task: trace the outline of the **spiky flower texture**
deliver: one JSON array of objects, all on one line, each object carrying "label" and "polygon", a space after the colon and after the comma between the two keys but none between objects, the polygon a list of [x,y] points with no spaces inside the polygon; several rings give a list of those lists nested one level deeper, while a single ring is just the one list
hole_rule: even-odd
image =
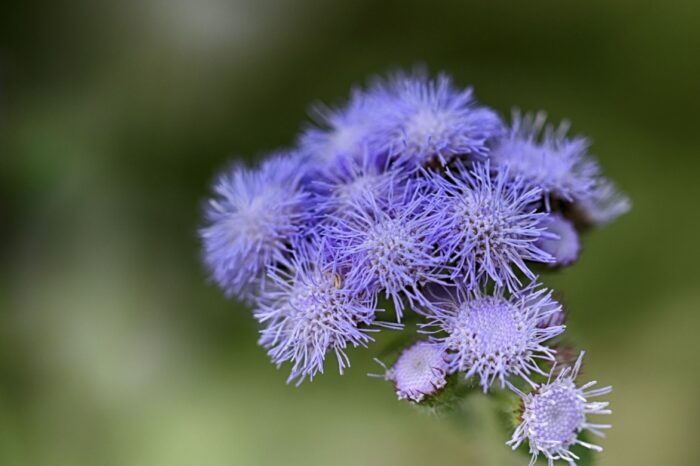
[{"label": "spiky flower texture", "polygon": [[[315,108],[315,126],[307,126],[294,149],[270,157],[257,167],[233,166],[218,177],[206,207],[202,236],[204,262],[212,278],[227,293],[254,305],[254,315],[260,326],[260,342],[275,365],[291,364],[289,380],[298,384],[323,372],[330,355],[342,373],[350,364],[349,348],[368,347],[373,332],[387,330],[408,332],[400,322],[418,322],[419,332],[431,334],[427,342],[415,335],[383,377],[393,383],[398,397],[417,403],[436,402],[455,380],[476,382],[485,393],[497,388],[510,388],[523,397],[523,421],[509,444],[529,443],[534,463],[538,454],[576,464],[570,447],[577,444],[597,449],[578,437],[584,429],[595,433],[607,426],[588,423],[587,414],[608,412],[605,404],[587,401],[589,397],[607,393],[607,389],[590,390],[590,384],[577,388],[574,382],[582,361],[547,378],[559,359],[556,347],[571,348],[561,342],[565,311],[537,281],[536,270],[573,264],[580,254],[580,238],[589,226],[603,226],[629,210],[630,202],[602,173],[599,163],[590,155],[588,138],[568,135],[569,124],[547,125],[544,114],[514,114],[510,123],[477,101],[471,88],[461,89],[445,74],[433,79],[422,73],[399,73],[353,91],[347,105]],[[376,318],[386,306],[386,319]]]},{"label": "spiky flower texture", "polygon": [[346,212],[345,216],[337,218],[326,230],[327,235],[338,240],[339,262],[348,271],[346,278],[349,286],[358,291],[368,291],[374,294],[382,293],[393,302],[399,321],[404,309],[404,297],[411,307],[427,301],[422,293],[422,286],[428,283],[443,283],[449,276],[443,272],[444,262],[441,256],[435,253],[429,240],[435,227],[435,210],[418,188],[409,185],[400,189],[398,194],[385,199],[377,198],[374,193],[369,192],[357,200]]},{"label": "spiky flower texture", "polygon": [[439,246],[455,266],[453,277],[460,279],[468,289],[480,288],[489,278],[499,287],[504,286],[514,291],[522,285],[517,270],[530,280],[536,278],[526,262],[552,262],[554,257],[538,247],[537,241],[546,235],[544,227],[539,224],[545,214],[536,210],[536,204],[542,192],[536,187],[525,190],[519,180],[509,183],[503,172],[492,176],[488,162],[476,165],[471,171],[460,163],[454,171],[448,171],[444,174],[432,174],[430,179],[435,188],[436,201],[442,208],[443,216],[437,234]]},{"label": "spiky flower texture", "polygon": [[424,325],[430,334],[436,332],[445,336],[434,338],[448,355],[448,369],[450,373],[461,372],[467,379],[476,375],[485,393],[496,380],[504,387],[508,376],[519,377],[532,384],[530,373],[542,373],[537,364],[538,359],[554,360],[554,350],[544,344],[563,332],[565,327],[551,323],[552,317],[560,312],[561,306],[551,299],[551,291],[530,286],[516,296],[506,297],[500,294],[486,295],[479,292],[443,292],[435,306],[438,310],[430,322]]},{"label": "spiky flower texture", "polygon": [[601,447],[580,439],[580,434],[586,430],[600,437],[604,436],[602,430],[610,428],[609,424],[591,423],[587,417],[592,414],[611,414],[607,402],[589,400],[610,393],[613,387],[593,388],[596,382],[589,382],[579,387],[575,383],[581,367],[584,354],[582,351],[573,367],[568,367],[561,371],[555,380],[549,380],[537,387],[532,393],[526,394],[518,391],[522,398],[523,410],[521,424],[517,427],[509,443],[515,450],[523,441],[528,440],[532,457],[530,465],[534,465],[539,455],[543,454],[547,459],[549,466],[553,465],[554,461],[560,459],[574,466],[579,458],[571,449],[575,444],[597,451],[602,451]]},{"label": "spiky flower texture", "polygon": [[378,147],[387,150],[398,162],[414,166],[422,166],[435,160],[444,166],[454,157],[466,155],[483,156],[488,152],[486,142],[501,131],[501,121],[493,110],[477,105],[471,88],[458,89],[453,86],[451,78],[443,74],[433,81],[423,74],[412,76],[399,73],[386,83],[380,83],[375,86],[374,93],[380,96],[384,104],[374,140]]},{"label": "spiky flower texture", "polygon": [[206,212],[207,224],[200,232],[204,248],[204,258],[214,280],[230,295],[247,296],[266,275],[265,268],[284,261],[289,250],[288,244],[299,232],[299,228],[308,208],[306,204],[308,196],[300,188],[300,177],[296,175],[297,159],[292,155],[280,155],[269,158],[258,170],[251,170],[238,165],[224,172],[214,185],[215,197],[209,200]]},{"label": "spiky flower texture", "polygon": [[332,260],[328,258],[323,244],[319,244],[315,251],[306,251],[307,245],[298,245],[290,264],[291,271],[281,268],[270,269],[269,274],[272,284],[260,295],[255,317],[263,326],[259,343],[267,349],[272,361],[278,365],[291,360],[293,365],[288,381],[296,380],[300,383],[306,378],[313,378],[318,372],[322,372],[326,354],[330,351],[335,353],[341,371],[350,364],[345,351],[348,347],[365,346],[371,339],[366,330],[374,321],[376,309],[376,300],[366,293],[348,288]]}]

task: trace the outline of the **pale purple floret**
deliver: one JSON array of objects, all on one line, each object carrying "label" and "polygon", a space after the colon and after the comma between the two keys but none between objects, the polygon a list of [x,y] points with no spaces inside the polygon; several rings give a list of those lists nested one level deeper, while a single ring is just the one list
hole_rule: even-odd
[{"label": "pale purple floret", "polygon": [[440,346],[429,342],[421,341],[403,350],[396,362],[385,374],[386,379],[394,383],[398,400],[409,400],[420,403],[425,397],[434,395],[447,384],[446,378],[448,369],[446,355]]},{"label": "pale purple floret", "polygon": [[287,382],[295,381],[299,384],[307,378],[312,379],[318,373],[323,372],[326,355],[330,352],[334,352],[341,373],[351,364],[345,352],[348,347],[366,346],[371,339],[369,326],[374,323],[376,308],[376,297],[348,287],[331,254],[324,242],[295,245],[294,255],[287,267],[269,267],[268,274],[271,283],[262,293],[254,316],[263,326],[259,343],[266,348],[269,356],[278,367],[289,361],[293,365]]},{"label": "pale purple floret", "polygon": [[629,198],[623,194],[619,192],[613,183],[606,179],[600,178],[594,187],[590,196],[575,204],[574,209],[586,224],[597,226],[602,226],[607,224],[626,213],[631,209],[631,202]]},{"label": "pale purple floret", "polygon": [[344,216],[367,196],[372,196],[380,206],[386,206],[391,198],[399,197],[405,186],[410,173],[402,170],[386,170],[376,165],[372,156],[366,147],[361,158],[342,158],[336,161],[333,167],[317,175],[316,179],[310,182],[308,187],[312,193],[311,207],[316,217],[320,217],[319,221],[327,223]]},{"label": "pale purple floret", "polygon": [[578,258],[581,248],[578,234],[572,222],[558,213],[551,213],[543,219],[541,223],[552,236],[540,238],[537,244],[542,250],[550,254],[555,260],[548,265],[555,267],[568,266],[575,262]]},{"label": "pale purple floret", "polygon": [[428,303],[422,292],[423,286],[430,283],[446,284],[450,274],[445,272],[445,260],[437,251],[430,238],[435,237],[434,230],[437,224],[435,205],[430,203],[424,192],[414,183],[409,183],[400,193],[394,193],[385,201],[368,192],[325,228],[324,235],[335,242],[338,249],[338,261],[347,272],[346,280],[349,287],[360,292],[365,290],[373,294],[381,294],[392,300],[399,322],[402,316],[405,304],[402,298],[406,298],[410,307]]},{"label": "pale purple floret", "polygon": [[490,278],[498,286],[504,286],[512,291],[520,288],[521,280],[515,272],[520,271],[530,280],[535,278],[526,261],[549,263],[553,261],[552,256],[538,247],[537,241],[547,234],[540,222],[546,214],[535,211],[542,194],[538,187],[527,187],[517,180],[510,182],[507,172],[491,173],[488,163],[476,163],[471,170],[461,163],[444,175],[434,174],[429,175],[429,181],[435,191],[435,203],[441,206],[443,215],[438,233],[438,241],[441,250],[455,266],[454,278],[459,277],[468,288],[477,288]]},{"label": "pale purple floret", "polygon": [[433,316],[429,322],[422,325],[423,332],[437,335],[432,340],[440,344],[448,356],[448,373],[464,373],[465,378],[477,377],[485,393],[494,382],[498,382],[501,387],[505,386],[507,376],[517,376],[532,384],[530,373],[544,374],[538,365],[538,360],[554,360],[555,351],[544,343],[563,332],[565,327],[561,325],[543,325],[548,318],[560,311],[560,305],[553,300],[550,291],[531,284],[517,296],[508,297],[501,293],[488,295],[480,291],[465,291],[461,289],[443,290],[436,294]]},{"label": "pale purple floret", "polygon": [[570,466],[574,466],[579,458],[570,448],[577,444],[596,451],[602,451],[601,447],[584,441],[578,438],[581,433],[586,430],[600,437],[604,436],[602,430],[610,428],[609,424],[592,423],[587,419],[590,414],[610,414],[609,402],[588,401],[592,398],[608,394],[612,391],[612,387],[592,388],[597,382],[590,382],[578,387],[575,382],[581,367],[583,355],[582,351],[573,368],[567,367],[552,381],[552,374],[547,382],[537,387],[529,394],[525,394],[516,388],[511,387],[522,396],[523,410],[521,421],[508,444],[515,450],[527,439],[532,456],[530,466],[534,466],[540,453],[546,457],[549,466],[553,466],[555,460],[562,460],[568,462]]},{"label": "pale purple floret", "polygon": [[559,200],[567,202],[576,202],[590,198],[600,175],[600,167],[588,154],[589,141],[582,137],[566,137],[570,125],[563,121],[558,128],[546,124],[546,114],[542,113],[521,115],[518,111],[514,111],[511,125],[506,133],[495,141],[489,156],[494,168],[506,171],[511,178],[522,178],[527,185],[539,187],[542,191],[546,208],[550,209],[552,200]]},{"label": "pale purple floret", "polygon": [[379,152],[367,150],[369,136],[377,130],[379,120],[387,107],[381,97],[380,93],[354,89],[347,103],[343,106],[336,108],[331,108],[324,105],[318,105],[313,108],[311,114],[317,125],[308,128],[303,132],[299,140],[299,147],[303,153],[308,154],[316,172],[322,174],[329,170],[333,170],[338,163],[348,159],[359,160],[365,159],[378,168],[384,166],[386,158]]},{"label": "pale purple floret", "polygon": [[214,195],[208,202],[206,209],[206,226],[200,230],[204,248],[204,260],[213,278],[228,294],[250,299],[265,272],[265,267],[286,260],[289,243],[299,232],[307,212],[308,197],[301,189],[301,175],[298,169],[298,159],[296,154],[274,155],[265,161],[259,169],[251,169],[238,165],[224,172],[214,185]]},{"label": "pale purple floret", "polygon": [[502,132],[502,122],[495,112],[476,103],[471,88],[461,89],[455,87],[450,77],[443,74],[432,80],[423,72],[412,75],[398,74],[386,82],[376,83],[374,93],[380,96],[385,107],[373,137],[374,146],[382,148],[399,162],[411,166],[423,166],[435,160],[444,165],[456,156],[467,156],[484,157],[488,152],[487,141]]}]

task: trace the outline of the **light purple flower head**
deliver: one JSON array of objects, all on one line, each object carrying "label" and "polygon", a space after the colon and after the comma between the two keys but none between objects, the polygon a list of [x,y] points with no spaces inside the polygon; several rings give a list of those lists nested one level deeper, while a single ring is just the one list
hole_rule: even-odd
[{"label": "light purple flower head", "polygon": [[561,325],[542,325],[548,318],[559,311],[560,307],[551,297],[551,292],[532,284],[526,288],[517,296],[507,297],[499,292],[491,296],[478,291],[442,290],[436,296],[434,315],[428,323],[422,325],[424,332],[438,335],[434,338],[448,355],[448,368],[450,373],[461,372],[468,378],[476,375],[485,393],[493,383],[498,381],[501,387],[505,386],[507,376],[517,376],[533,384],[529,377],[532,372],[543,374],[537,363],[540,359],[553,360],[555,352],[544,343],[563,332],[565,327]]},{"label": "light purple flower head", "polygon": [[553,267],[566,266],[570,265],[575,262],[578,258],[581,248],[578,234],[572,222],[558,213],[553,212],[544,217],[541,223],[552,236],[543,237],[537,242],[537,246],[544,251],[550,254],[555,260],[548,265]]},{"label": "light purple flower head", "polygon": [[613,389],[609,386],[594,389],[595,381],[578,387],[575,381],[580,369],[584,353],[582,351],[573,368],[569,367],[561,371],[554,381],[550,380],[534,389],[531,393],[525,394],[512,387],[522,397],[523,409],[521,424],[517,428],[508,444],[515,450],[527,439],[532,456],[530,466],[534,466],[540,453],[547,458],[548,466],[553,466],[555,460],[563,460],[574,466],[579,457],[571,451],[571,447],[577,444],[596,451],[602,451],[602,447],[578,439],[581,432],[586,430],[600,437],[604,436],[602,430],[612,427],[607,424],[590,423],[588,416],[592,414],[610,414],[609,403],[588,401],[592,398],[610,393]]},{"label": "light purple flower head", "polygon": [[265,267],[285,260],[290,242],[299,232],[307,211],[308,196],[301,190],[301,175],[298,169],[298,154],[275,155],[267,160],[257,169],[249,169],[238,165],[222,173],[214,187],[214,195],[208,202],[206,209],[206,226],[200,230],[204,248],[204,260],[213,278],[227,293],[248,299],[264,275]]},{"label": "light purple flower head", "polygon": [[371,193],[359,198],[342,216],[338,216],[324,231],[324,235],[333,241],[338,250],[338,260],[344,270],[348,271],[346,277],[347,286],[359,292],[367,291],[373,294],[383,294],[392,300],[400,321],[404,307],[404,297],[412,308],[416,303],[429,304],[421,292],[424,285],[431,283],[444,283],[450,276],[444,272],[445,260],[436,250],[431,240],[436,223],[434,207],[415,183],[409,183],[401,191],[384,202]]},{"label": "light purple flower head", "polygon": [[337,164],[347,160],[366,161],[378,168],[384,166],[386,159],[382,153],[367,150],[369,136],[376,132],[381,116],[387,107],[378,92],[369,92],[354,88],[346,105],[336,109],[321,105],[315,106],[312,110],[312,116],[317,125],[309,128],[303,132],[299,140],[299,145],[301,152],[308,154],[316,172],[323,173],[328,170],[333,170]]},{"label": "light purple flower head", "polygon": [[289,271],[286,267],[270,267],[267,272],[272,283],[262,293],[254,316],[263,326],[259,343],[268,350],[268,354],[278,367],[289,360],[293,364],[288,382],[296,380],[298,385],[307,377],[311,379],[319,372],[323,372],[326,355],[330,352],[334,352],[341,372],[351,364],[344,350],[349,347],[365,346],[371,339],[368,327],[374,323],[376,308],[376,299],[368,293],[359,292],[348,287],[333,258],[332,253],[323,241],[296,244]]},{"label": "light purple flower head", "polygon": [[623,194],[619,192],[613,183],[606,179],[600,178],[594,187],[589,197],[578,202],[574,207],[575,212],[579,215],[586,224],[596,226],[602,226],[607,224],[626,213],[631,209],[631,202],[629,198]]},{"label": "light purple flower head", "polygon": [[368,196],[375,198],[380,205],[385,206],[391,198],[399,197],[405,186],[410,173],[402,170],[391,169],[387,170],[376,165],[367,147],[365,147],[362,158],[342,158],[337,161],[332,168],[318,174],[315,180],[309,182],[308,189],[312,192],[311,207],[320,222],[332,220],[338,217],[344,217],[346,212],[352,210]]},{"label": "light purple flower head", "polygon": [[401,163],[411,166],[422,166],[435,160],[443,165],[456,156],[470,156],[483,157],[488,153],[487,141],[500,133],[502,129],[501,121],[495,112],[490,109],[478,105],[474,99],[472,89],[457,89],[449,76],[442,74],[433,80],[424,73],[417,73],[413,75],[398,74],[387,82],[376,83],[374,92],[378,95],[383,95],[383,99],[379,99],[385,107],[377,130],[373,136],[377,147],[382,147]]},{"label": "light purple flower head", "polygon": [[529,261],[549,263],[553,261],[552,256],[538,247],[537,242],[545,233],[541,221],[546,214],[535,210],[541,197],[541,189],[534,187],[526,187],[518,181],[510,182],[507,172],[498,172],[495,176],[491,173],[488,163],[476,163],[471,170],[461,163],[453,170],[449,170],[445,176],[434,174],[429,175],[429,181],[435,190],[435,203],[442,206],[443,215],[438,235],[438,242],[441,249],[455,265],[455,279],[459,274],[467,288],[477,288],[490,278],[499,286],[504,286],[513,291],[520,287],[521,281],[516,273],[517,269],[531,280],[535,277],[525,262]]},{"label": "light purple flower head", "polygon": [[433,396],[446,385],[447,367],[446,355],[439,345],[423,341],[420,341],[403,350],[397,361],[385,374],[386,379],[394,383],[399,400],[409,400],[419,403],[427,396]]},{"label": "light purple flower head", "polygon": [[535,115],[529,114],[522,116],[518,111],[514,111],[510,128],[504,135],[496,140],[489,155],[494,168],[507,171],[510,177],[523,179],[526,184],[540,188],[543,192],[546,208],[550,209],[552,199],[568,202],[576,202],[590,197],[600,174],[599,166],[588,154],[589,141],[581,137],[568,138],[566,134],[569,128],[568,122],[562,122],[558,128],[546,124],[546,114],[542,112]]}]

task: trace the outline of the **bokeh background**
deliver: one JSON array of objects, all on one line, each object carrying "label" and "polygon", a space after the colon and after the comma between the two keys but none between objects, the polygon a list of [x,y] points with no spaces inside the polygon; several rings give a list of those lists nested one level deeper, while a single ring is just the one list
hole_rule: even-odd
[{"label": "bokeh background", "polygon": [[364,465],[522,465],[527,462],[507,450],[484,396],[473,400],[474,428],[469,433],[396,401],[388,384],[366,377],[378,348],[353,354],[353,368],[342,378],[330,372],[302,388],[284,385],[286,371],[276,371],[256,344],[256,327],[249,312],[209,284],[200,262],[197,235],[201,205],[215,172],[235,157],[250,158],[292,142],[312,101],[340,102],[352,86],[374,74],[419,63],[452,73],[460,85],[474,85],[479,99],[507,115],[512,107],[548,110],[553,119],[570,118],[574,131],[590,135],[604,170],[634,199],[634,211],[611,226],[586,236],[584,256],[576,266],[544,279],[559,291],[570,312],[570,337],[588,350],[587,373],[614,386],[612,423],[599,465],[697,465],[700,404],[698,248],[700,61],[700,10],[696,0],[494,1],[425,2],[352,0],[347,2],[210,0],[40,1],[5,2],[0,15],[0,464],[21,466]]}]

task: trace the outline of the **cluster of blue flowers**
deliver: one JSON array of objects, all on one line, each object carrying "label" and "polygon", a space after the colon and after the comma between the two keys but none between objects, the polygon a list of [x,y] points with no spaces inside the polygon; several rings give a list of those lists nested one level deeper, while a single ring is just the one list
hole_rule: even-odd
[{"label": "cluster of blue flowers", "polygon": [[552,340],[564,331],[564,310],[538,282],[537,267],[560,268],[575,263],[580,251],[579,234],[587,227],[605,224],[629,209],[629,202],[602,174],[585,138],[567,136],[568,125],[549,126],[544,114],[513,114],[509,122],[475,100],[471,89],[458,89],[447,75],[396,74],[353,91],[345,107],[334,109],[323,107],[314,110],[316,124],[303,131],[294,149],[269,156],[256,168],[235,165],[220,176],[206,210],[206,224],[201,231],[205,261],[213,278],[227,293],[251,304],[261,328],[260,342],[276,365],[291,363],[290,380],[299,383],[323,372],[327,358],[334,355],[341,372],[351,364],[345,349],[367,345],[379,329],[399,329],[409,314],[417,318],[424,339],[405,349],[384,377],[394,383],[398,397],[419,403],[444,389],[450,375],[460,373],[488,392],[494,384],[518,392],[524,405],[521,423],[510,442],[515,448],[527,439],[534,463],[539,453],[574,464],[573,444],[599,448],[578,438],[583,429],[596,433],[608,426],[588,423],[587,414],[608,412],[605,403],[587,401],[589,397],[605,394],[610,388],[591,390],[574,384],[582,359],[571,368],[556,369],[556,347]]}]

